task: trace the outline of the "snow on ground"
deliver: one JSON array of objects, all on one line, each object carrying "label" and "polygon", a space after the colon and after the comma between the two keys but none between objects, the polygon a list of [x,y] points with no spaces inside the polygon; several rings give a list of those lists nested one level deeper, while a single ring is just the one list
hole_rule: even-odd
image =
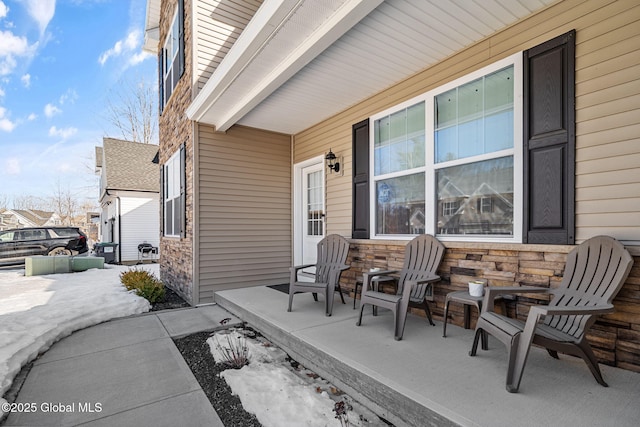
[{"label": "snow on ground", "polygon": [[[9,389],[15,376],[23,366],[45,351],[55,342],[77,330],[91,326],[114,318],[147,312],[150,308],[148,301],[126,290],[120,282],[119,275],[131,267],[105,265],[105,269],[93,269],[83,272],[24,277],[24,269],[0,270],[0,404],[5,401],[1,398]],[[158,264],[148,264],[143,267],[158,276],[159,269]]]},{"label": "snow on ground", "polygon": [[[239,397],[245,410],[255,415],[264,427],[296,427],[300,426],[319,427],[343,425],[358,426],[368,426],[385,425],[373,413],[344,395],[333,393],[331,384],[301,366],[297,371],[287,361],[287,356],[285,352],[266,341],[244,337],[243,331],[233,330],[218,332],[206,341],[216,362],[227,362],[231,353],[237,355],[244,346],[250,363],[240,369],[228,369],[220,373],[234,393]],[[347,413],[349,423],[338,419],[334,410],[336,403],[342,401],[353,407]]]}]

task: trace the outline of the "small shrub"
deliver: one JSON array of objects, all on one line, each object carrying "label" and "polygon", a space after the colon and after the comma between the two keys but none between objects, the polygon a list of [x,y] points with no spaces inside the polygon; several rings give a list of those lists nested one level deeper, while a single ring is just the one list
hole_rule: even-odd
[{"label": "small shrub", "polygon": [[349,417],[349,413],[353,408],[346,398],[343,400],[335,403],[333,411],[336,413],[335,418],[340,421],[342,427],[346,427],[350,426]]},{"label": "small shrub", "polygon": [[[233,334],[233,329],[231,332],[216,334],[214,339],[216,344],[216,347],[220,353],[223,359],[223,363],[227,366],[233,369],[239,369],[248,364],[249,362],[249,350],[244,336],[237,334]],[[221,335],[225,336],[226,340],[226,345],[218,340]]]},{"label": "small shrub", "polygon": [[165,296],[165,291],[163,283],[155,277],[155,275],[143,269],[132,269],[128,271],[120,274],[120,280],[127,290],[131,290],[135,291],[137,295],[146,299],[152,304],[163,300]]}]

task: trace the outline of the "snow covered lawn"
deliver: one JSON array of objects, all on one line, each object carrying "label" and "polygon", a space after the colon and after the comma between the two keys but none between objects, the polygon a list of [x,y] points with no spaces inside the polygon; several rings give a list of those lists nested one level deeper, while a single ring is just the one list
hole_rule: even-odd
[{"label": "snow covered lawn", "polygon": [[[148,301],[129,292],[120,283],[119,274],[131,267],[105,265],[105,269],[92,269],[84,272],[25,277],[24,269],[0,270],[0,401],[11,385],[14,378],[23,366],[46,350],[55,342],[77,330],[115,318],[146,312],[151,308]],[[143,267],[158,276],[159,269],[158,264],[148,264]]]}]

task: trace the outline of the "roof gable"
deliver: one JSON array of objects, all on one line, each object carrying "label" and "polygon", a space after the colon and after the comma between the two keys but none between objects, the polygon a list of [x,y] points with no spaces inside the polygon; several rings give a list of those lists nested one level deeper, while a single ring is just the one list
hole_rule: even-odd
[{"label": "roof gable", "polygon": [[158,151],[158,145],[145,144],[104,137],[102,151],[102,172],[105,179],[105,189],[153,192],[159,192],[159,166],[152,162]]}]

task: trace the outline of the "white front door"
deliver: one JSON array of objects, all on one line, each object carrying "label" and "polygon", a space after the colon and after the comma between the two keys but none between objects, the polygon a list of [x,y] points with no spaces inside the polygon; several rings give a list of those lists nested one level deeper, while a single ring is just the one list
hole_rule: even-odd
[{"label": "white front door", "polygon": [[295,166],[296,181],[294,185],[296,191],[294,211],[295,219],[294,242],[294,261],[295,265],[306,264],[312,264],[316,262],[317,250],[317,244],[325,235],[325,208],[324,165],[322,156]]}]

